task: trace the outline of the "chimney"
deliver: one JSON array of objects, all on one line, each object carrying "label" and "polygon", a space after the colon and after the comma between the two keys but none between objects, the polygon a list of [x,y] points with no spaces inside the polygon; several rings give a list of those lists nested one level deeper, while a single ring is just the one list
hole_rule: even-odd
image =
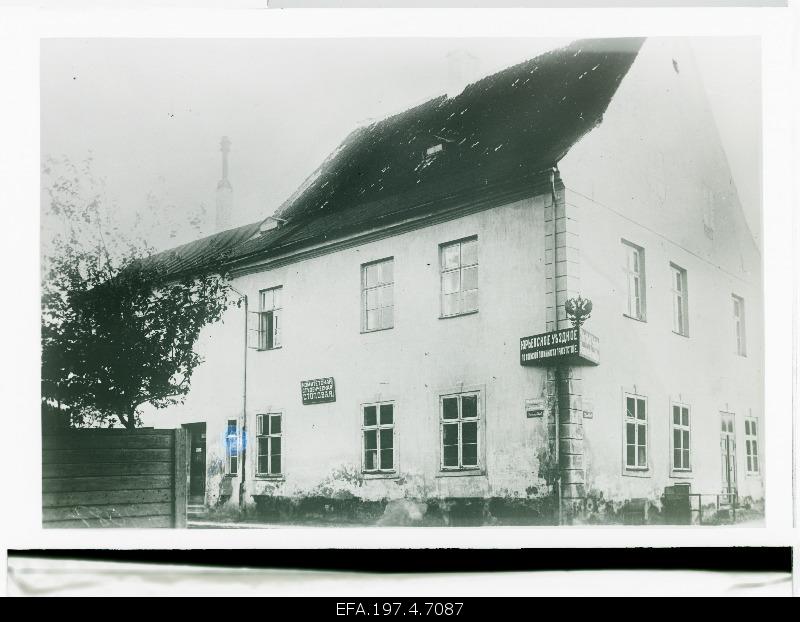
[{"label": "chimney", "polygon": [[231,142],[227,136],[223,136],[220,143],[220,150],[222,154],[222,177],[218,183],[216,193],[216,231],[222,231],[231,227],[231,221],[233,202],[233,190],[228,177],[228,155],[230,151]]},{"label": "chimney", "polygon": [[451,50],[446,56],[447,68],[447,95],[452,98],[460,94],[467,85],[477,80],[480,76],[480,60],[475,56],[469,52],[463,49]]}]

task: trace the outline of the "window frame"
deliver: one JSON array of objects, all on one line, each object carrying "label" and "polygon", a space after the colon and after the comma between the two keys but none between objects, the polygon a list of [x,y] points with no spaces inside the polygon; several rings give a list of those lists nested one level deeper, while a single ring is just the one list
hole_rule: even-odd
[{"label": "window frame", "polygon": [[[231,476],[238,476],[239,472],[239,465],[241,456],[239,434],[239,422],[238,418],[230,418],[226,421],[225,444],[226,468],[226,475]],[[232,460],[236,458],[236,468],[231,468]],[[231,432],[231,423],[233,423],[233,435]],[[233,456],[232,448],[236,452]],[[233,439],[233,444],[230,443]]]},{"label": "window frame", "polygon": [[[465,387],[460,390],[440,392],[437,399],[439,431],[438,441],[439,445],[439,475],[453,475],[462,474],[467,475],[484,474],[485,468],[484,455],[485,441],[483,437],[485,421],[485,417],[482,388],[471,388]],[[444,452],[444,426],[457,424],[458,430],[458,466],[446,466]],[[463,425],[465,421],[469,423],[476,422],[476,465],[463,465]],[[458,397],[458,417],[454,419],[444,419],[444,399]],[[464,396],[476,396],[476,418],[462,418]]]},{"label": "window frame", "polygon": [[[685,337],[689,337],[688,296],[688,275],[687,270],[672,262],[670,263],[671,277],[671,284],[673,315],[673,333]],[[678,290],[676,284],[676,275],[680,281],[681,291]],[[676,326],[679,317],[683,320],[679,327]],[[678,310],[680,310],[680,316],[678,316]]]},{"label": "window frame", "polygon": [[[393,329],[395,326],[395,298],[394,294],[395,286],[395,275],[394,256],[391,256],[361,264],[360,269],[360,285],[361,299],[360,303],[361,315],[361,333],[370,333]],[[391,308],[392,312],[392,320],[390,326],[384,326],[382,321],[380,327],[376,328],[368,328],[367,324],[368,314],[367,303],[368,291],[380,289],[390,285],[392,289],[392,301],[390,306],[386,305],[378,308],[381,312],[381,320],[383,319],[383,309]],[[392,281],[381,282],[374,286],[368,287],[366,281],[368,268],[389,262],[392,264]]]},{"label": "window frame", "polygon": [[[622,403],[622,456],[623,474],[643,476],[649,474],[651,466],[650,463],[650,443],[651,431],[649,423],[649,405],[647,397],[638,393],[623,390]],[[629,417],[628,418],[627,401],[629,398],[633,399],[636,411],[633,420],[638,422],[642,421],[635,416],[638,415],[638,401],[643,399],[645,407],[645,414],[644,423],[636,423],[635,434],[635,441],[639,440],[639,426],[644,425],[645,431],[645,440],[644,444],[634,443],[634,448],[644,447],[645,455],[645,465],[638,464],[638,449],[634,453],[636,464],[632,466],[628,464],[627,455],[628,442],[627,441],[627,428]]]},{"label": "window frame", "polygon": [[[645,249],[638,245],[623,238],[621,241],[625,251],[625,260],[623,268],[626,279],[626,311],[622,314],[628,318],[643,322],[647,322],[647,310],[646,297],[647,285],[646,272]],[[632,279],[638,280],[639,290],[638,300],[639,314],[635,314],[632,308],[632,302],[634,298],[631,286]],[[632,250],[638,259],[638,272],[633,270],[630,266],[630,254]]]},{"label": "window frame", "polygon": [[[479,281],[480,267],[478,243],[478,234],[439,244],[438,250],[439,256],[439,293],[440,311],[439,318],[444,319],[463,316],[478,313],[480,306],[479,302],[480,290]],[[459,247],[459,265],[455,268],[445,268],[445,250],[456,245]],[[444,289],[445,274],[459,272],[459,290],[445,294]],[[475,264],[462,264],[462,245],[472,242],[475,244]],[[464,270],[473,268],[476,272],[476,287],[465,291],[462,287]],[[458,294],[459,298],[458,311],[454,313],[445,313],[445,296]],[[464,292],[475,292],[475,308],[465,310],[464,303]]]},{"label": "window frame", "polygon": [[[254,471],[257,478],[264,479],[282,479],[285,475],[285,464],[284,460],[285,450],[284,437],[283,435],[284,423],[283,411],[271,411],[267,412],[261,412],[256,414],[256,449],[255,453],[256,463]],[[272,470],[272,459],[274,455],[272,451],[272,438],[280,438],[280,471],[275,474]],[[261,441],[267,438],[267,457],[268,471],[264,472],[260,470],[261,446]],[[276,433],[271,433],[271,427],[272,417],[276,416],[280,418],[280,432]],[[266,434],[262,433],[263,427],[260,422],[263,417],[267,417],[269,421],[269,426]]]},{"label": "window frame", "polygon": [[760,476],[761,472],[761,460],[758,424],[758,418],[751,416],[744,416],[745,446],[745,473],[749,476]]},{"label": "window frame", "polygon": [[[398,472],[398,453],[396,428],[397,416],[397,404],[393,399],[380,401],[361,403],[360,408],[361,438],[361,474],[370,477],[392,477]],[[392,467],[388,469],[380,468],[367,470],[366,465],[366,433],[370,431],[376,431],[376,454],[379,466],[381,461],[380,430],[392,430]],[[381,405],[392,405],[392,424],[380,424],[380,409]],[[366,408],[372,406],[376,407],[376,425],[365,425],[364,412]]]},{"label": "window frame", "polygon": [[[692,437],[692,415],[691,408],[688,404],[677,401],[671,401],[669,413],[670,447],[670,454],[669,458],[670,466],[670,471],[673,475],[680,476],[687,476],[693,474]],[[676,429],[681,431],[682,442],[681,451],[688,451],[688,467],[685,466],[677,467],[675,463],[675,438],[674,436]],[[677,424],[674,421],[674,409],[679,407],[681,416],[681,423]],[[688,448],[683,446],[683,432],[688,433]],[[687,413],[687,425],[682,424],[682,417],[684,408]]]},{"label": "window frame", "polygon": [[747,340],[746,317],[746,307],[744,298],[736,294],[732,294],[732,299],[734,306],[734,332],[736,339],[736,353],[738,356],[747,357]]},{"label": "window frame", "polygon": [[[282,304],[283,292],[283,284],[259,290],[258,305],[258,323],[257,327],[258,339],[257,350],[262,351],[281,349],[283,342],[282,338],[283,308]],[[267,310],[264,305],[264,295],[268,292],[275,292],[280,291],[280,306],[275,306],[273,301],[273,306]],[[270,313],[273,315],[272,346],[269,345],[269,338],[268,331],[265,325],[265,321]],[[279,321],[276,334],[275,321],[275,316]],[[275,335],[278,334],[277,345],[275,342]]]}]

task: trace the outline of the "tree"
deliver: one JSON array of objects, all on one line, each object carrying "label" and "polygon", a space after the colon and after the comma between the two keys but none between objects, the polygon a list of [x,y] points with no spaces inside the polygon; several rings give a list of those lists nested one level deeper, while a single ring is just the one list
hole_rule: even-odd
[{"label": "tree", "polygon": [[209,264],[199,273],[171,275],[145,241],[147,231],[123,228],[114,216],[114,205],[104,192],[104,184],[91,174],[91,158],[78,167],[65,160],[49,160],[43,167],[43,184],[46,194],[43,213],[42,354],[42,401],[50,409],[69,414],[73,422],[108,424],[118,420],[125,428],[135,428],[137,407],[148,402],[158,408],[181,402],[189,391],[192,375],[202,359],[193,349],[204,326],[219,320],[230,303],[229,288],[217,265]]}]

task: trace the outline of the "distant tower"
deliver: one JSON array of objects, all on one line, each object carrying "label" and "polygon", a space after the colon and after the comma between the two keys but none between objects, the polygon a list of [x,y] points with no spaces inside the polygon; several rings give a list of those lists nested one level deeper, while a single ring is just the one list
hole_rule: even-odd
[{"label": "distant tower", "polygon": [[233,190],[228,177],[228,155],[230,151],[231,142],[227,136],[223,136],[220,143],[220,150],[222,154],[222,179],[217,183],[216,198],[216,231],[222,231],[231,227],[231,220],[233,204]]}]

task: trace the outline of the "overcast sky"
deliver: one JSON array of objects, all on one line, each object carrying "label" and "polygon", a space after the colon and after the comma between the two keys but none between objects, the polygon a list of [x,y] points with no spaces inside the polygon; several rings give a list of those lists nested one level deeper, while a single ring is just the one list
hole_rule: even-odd
[{"label": "overcast sky", "polygon": [[[470,60],[472,80],[569,42],[555,39],[379,39],[87,39],[45,40],[42,44],[42,115],[41,132],[42,154],[81,160],[92,151],[95,172],[106,179],[108,189],[124,214],[131,215],[142,206],[151,191],[181,219],[205,203],[213,227],[214,193],[221,170],[219,140],[224,134],[231,138],[230,179],[235,192],[233,225],[255,222],[271,214],[354,127],[399,111],[456,88],[449,63],[454,53]],[[694,40],[693,46],[751,230],[760,240],[760,62],[758,38]],[[193,235],[188,229],[177,238],[153,240],[158,247],[174,245]]]}]

